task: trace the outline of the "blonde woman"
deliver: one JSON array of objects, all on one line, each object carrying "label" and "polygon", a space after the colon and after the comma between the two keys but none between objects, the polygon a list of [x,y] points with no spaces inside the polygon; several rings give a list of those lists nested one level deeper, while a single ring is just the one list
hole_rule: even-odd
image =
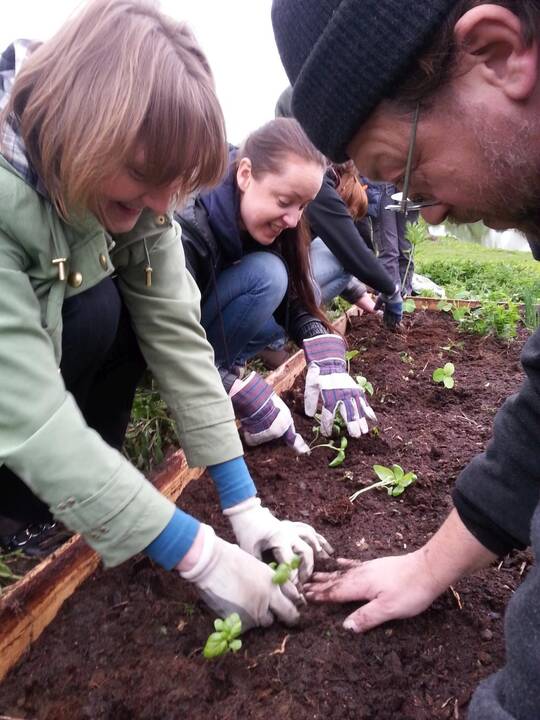
[{"label": "blonde woman", "polygon": [[[46,508],[69,528],[80,533],[111,567],[142,551],[195,584],[216,613],[241,612],[245,627],[270,623],[275,615],[289,624],[297,621],[299,593],[291,583],[281,589],[271,583],[271,570],[255,556],[271,548],[279,560],[290,558],[294,550],[303,556],[301,579],[307,578],[325,541],[307,524],[277,521],[261,504],[244,461],[231,406],[214,366],[212,352],[199,323],[200,294],[185,268],[179,226],[171,219],[171,206],[199,187],[216,183],[226,168],[224,125],[208,64],[186,25],[167,18],[149,0],[93,0],[49,41],[39,46],[16,42],[0,59],[2,123],[0,166],[0,433],[0,531],[4,544],[20,544],[27,523],[47,520]],[[208,466],[240,547],[219,539],[210,528],[174,507],[119,453],[137,380],[145,365],[151,369],[177,423],[180,443],[191,466]]]}]

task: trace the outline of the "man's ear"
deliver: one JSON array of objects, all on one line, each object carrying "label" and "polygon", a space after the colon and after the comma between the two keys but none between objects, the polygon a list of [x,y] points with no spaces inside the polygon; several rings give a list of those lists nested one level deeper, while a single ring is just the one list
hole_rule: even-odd
[{"label": "man's ear", "polygon": [[476,66],[483,80],[502,90],[509,99],[517,101],[526,100],[535,90],[538,74],[538,45],[535,39],[529,46],[525,43],[522,30],[522,23],[516,15],[506,8],[491,4],[482,4],[466,12],[455,25],[454,32],[457,43],[468,57],[469,63]]},{"label": "man's ear", "polygon": [[240,160],[236,174],[237,184],[241,192],[245,192],[249,186],[252,178],[252,168],[251,159],[245,157]]}]

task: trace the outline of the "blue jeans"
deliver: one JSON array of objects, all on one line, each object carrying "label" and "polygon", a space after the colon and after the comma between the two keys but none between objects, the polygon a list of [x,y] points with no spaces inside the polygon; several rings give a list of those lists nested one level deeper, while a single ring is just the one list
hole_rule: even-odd
[{"label": "blue jeans", "polygon": [[347,273],[339,261],[320,238],[316,238],[311,242],[310,253],[310,257],[315,286],[316,299],[319,305],[326,305],[334,298],[342,294],[347,288],[352,280],[351,274]]},{"label": "blue jeans", "polygon": [[261,350],[283,336],[283,330],[272,316],[285,296],[288,285],[288,275],[286,267],[282,259],[270,252],[254,252],[243,256],[240,260],[221,272],[217,278],[216,285],[204,302],[201,311],[201,323],[214,350],[216,365],[228,369],[238,365],[242,365]]},{"label": "blue jeans", "polygon": [[414,272],[414,263],[409,261],[412,251],[412,245],[406,237],[406,223],[416,223],[418,216],[418,211],[407,215],[386,210],[385,206],[392,203],[391,195],[397,191],[395,186],[391,184],[382,184],[383,189],[378,206],[378,216],[373,219],[373,239],[378,258],[392,278],[395,284],[399,286],[404,294],[410,294],[412,277]]}]

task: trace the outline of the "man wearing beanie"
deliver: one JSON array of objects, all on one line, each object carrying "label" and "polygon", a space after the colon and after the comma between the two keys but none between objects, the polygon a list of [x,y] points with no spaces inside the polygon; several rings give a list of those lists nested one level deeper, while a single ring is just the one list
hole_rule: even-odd
[{"label": "man wearing beanie", "polygon": [[[353,0],[273,0],[272,18],[277,45],[293,88],[292,111],[317,147],[335,161],[352,158],[363,176],[403,186],[402,210],[418,208],[429,223],[436,224],[449,217],[459,222],[483,221],[496,229],[517,228],[526,234],[535,258],[540,259],[540,25],[539,0]],[[361,563],[346,560],[340,573],[318,573],[307,588],[307,596],[316,601],[369,600],[345,620],[344,626],[360,633],[391,619],[411,617],[427,608],[449,585],[513,549],[532,545],[537,561],[540,554],[540,336],[538,330],[525,345],[521,360],[527,377],[519,392],[506,401],[497,414],[488,448],[462,471],[453,494],[455,509],[426,545],[413,553]],[[507,655],[505,667],[480,685],[470,704],[468,720],[532,720],[540,718],[540,570],[536,564],[509,604],[505,621]]]}]

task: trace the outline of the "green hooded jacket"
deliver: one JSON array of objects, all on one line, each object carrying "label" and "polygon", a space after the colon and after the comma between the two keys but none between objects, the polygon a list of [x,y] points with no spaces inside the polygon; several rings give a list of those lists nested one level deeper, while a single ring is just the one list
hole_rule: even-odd
[{"label": "green hooded jacket", "polygon": [[[111,238],[92,215],[76,225],[64,223],[50,203],[24,180],[4,157],[0,158],[0,461],[21,477],[38,497],[48,504],[54,516],[72,530],[81,533],[108,565],[116,565],[148,546],[163,530],[173,515],[174,505],[160,494],[121,454],[106,444],[85,422],[72,396],[67,391],[59,372],[62,334],[62,306],[64,299],[91,288],[112,273],[117,273],[119,289],[129,312],[143,355],[175,420],[180,443],[191,467],[221,463],[243,454],[230,403],[213,363],[213,352],[200,325],[200,294],[185,266],[179,226],[170,217],[145,211],[132,232]],[[148,264],[152,267],[151,286],[146,283]],[[61,277],[59,259],[65,264],[65,280]]]}]

